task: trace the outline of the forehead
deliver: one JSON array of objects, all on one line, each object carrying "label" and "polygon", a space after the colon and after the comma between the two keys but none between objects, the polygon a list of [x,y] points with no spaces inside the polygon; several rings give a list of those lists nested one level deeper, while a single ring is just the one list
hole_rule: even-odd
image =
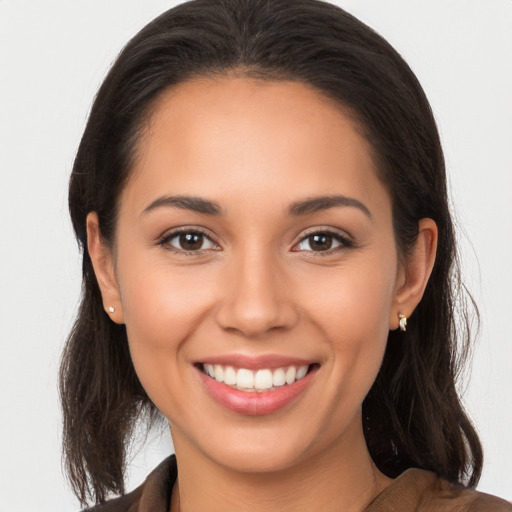
[{"label": "forehead", "polygon": [[369,145],[359,132],[356,123],[340,106],[311,87],[298,82],[280,81],[259,81],[249,78],[218,77],[191,80],[165,91],[156,102],[140,139],[135,167],[125,195],[139,203],[148,202],[150,194],[164,193],[183,194],[198,193],[222,200],[223,194],[228,199],[229,193],[251,195],[257,190],[262,194],[280,192],[279,197],[292,201],[297,196],[343,193],[369,200],[382,186],[377,178]]}]

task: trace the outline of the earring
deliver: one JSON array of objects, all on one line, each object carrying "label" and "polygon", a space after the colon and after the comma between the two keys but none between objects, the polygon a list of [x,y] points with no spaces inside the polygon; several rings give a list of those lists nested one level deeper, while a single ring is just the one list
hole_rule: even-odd
[{"label": "earring", "polygon": [[398,314],[399,320],[399,326],[400,330],[404,332],[406,331],[407,321],[407,317],[404,315],[400,313]]},{"label": "earring", "polygon": [[110,313],[114,313],[115,312],[115,308],[114,306],[110,306],[108,309],[108,310]]}]

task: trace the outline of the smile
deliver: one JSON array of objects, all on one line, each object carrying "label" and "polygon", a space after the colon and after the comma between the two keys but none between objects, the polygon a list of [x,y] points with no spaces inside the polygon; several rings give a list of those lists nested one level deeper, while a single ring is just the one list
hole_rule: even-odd
[{"label": "smile", "polygon": [[251,416],[259,416],[275,413],[295,403],[306,391],[312,384],[320,367],[319,363],[285,357],[270,356],[268,357],[250,358],[239,356],[209,358],[206,362],[196,363],[195,367],[206,392],[216,402],[224,408],[236,413]]},{"label": "smile", "polygon": [[271,369],[265,368],[254,370],[243,368],[235,368],[232,366],[226,366],[218,364],[208,364],[206,363],[202,365],[202,371],[211,378],[232,388],[247,392],[266,392],[275,390],[283,386],[290,385],[305,377],[309,369],[309,365],[293,366],[288,366]]}]

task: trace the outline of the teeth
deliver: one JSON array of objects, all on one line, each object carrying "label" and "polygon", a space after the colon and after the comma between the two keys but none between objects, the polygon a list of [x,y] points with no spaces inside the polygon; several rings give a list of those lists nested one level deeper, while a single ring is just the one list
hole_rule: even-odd
[{"label": "teeth", "polygon": [[254,387],[254,374],[251,370],[245,369],[239,369],[237,373],[237,387],[240,388],[250,389]]},{"label": "teeth", "polygon": [[287,384],[293,384],[291,383],[295,382],[296,374],[296,368],[292,366],[293,367],[289,367],[286,371],[285,378]]},{"label": "teeth", "polygon": [[283,368],[279,368],[273,372],[273,385],[276,387],[284,385],[286,381],[285,375],[285,371]]},{"label": "teeth", "polygon": [[272,372],[269,369],[257,370],[254,380],[254,388],[260,390],[265,389],[269,389],[273,386],[272,377]]},{"label": "teeth", "polygon": [[206,372],[210,377],[215,378],[215,371],[213,365],[207,364],[203,366]]},{"label": "teeth", "polygon": [[296,380],[300,380],[301,379],[306,375],[308,368],[307,366],[302,366],[298,368],[296,374]]},{"label": "teeth", "polygon": [[241,368],[237,370],[230,366],[203,364],[203,372],[217,381],[244,391],[265,391],[274,388],[292,384],[296,381],[302,379],[308,372],[309,366],[305,365],[297,367],[293,366],[278,368],[273,370],[269,369],[261,369],[254,372],[252,370]]},{"label": "teeth", "polygon": [[214,368],[215,380],[217,380],[219,382],[224,382],[224,371],[221,365],[215,365]]},{"label": "teeth", "polygon": [[224,383],[228,385],[236,385],[237,381],[237,374],[233,367],[227,366],[224,372]]}]

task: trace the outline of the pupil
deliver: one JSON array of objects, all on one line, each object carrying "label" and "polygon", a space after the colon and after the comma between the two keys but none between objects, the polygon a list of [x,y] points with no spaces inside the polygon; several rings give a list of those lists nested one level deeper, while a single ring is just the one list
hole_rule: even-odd
[{"label": "pupil", "polygon": [[331,248],[332,244],[332,236],[324,234],[317,234],[309,236],[309,240],[310,246],[314,251],[318,251],[327,250]]},{"label": "pupil", "polygon": [[181,247],[187,250],[196,250],[201,248],[203,240],[203,236],[201,234],[191,233],[180,234],[180,243]]}]

